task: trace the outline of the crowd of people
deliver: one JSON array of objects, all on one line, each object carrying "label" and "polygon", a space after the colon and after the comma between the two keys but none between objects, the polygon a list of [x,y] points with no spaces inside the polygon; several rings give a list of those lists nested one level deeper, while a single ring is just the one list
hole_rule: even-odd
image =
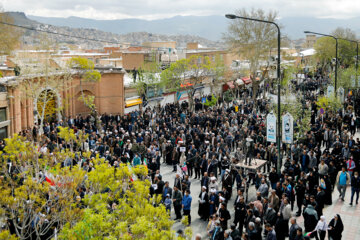
[{"label": "crowd of people", "polygon": [[[187,215],[189,226],[195,216],[191,209],[196,201],[198,205],[198,218],[208,222],[206,231],[207,236],[196,235],[196,239],[227,240],[245,239],[252,240],[265,239],[269,240],[282,239],[298,240],[313,237],[324,240],[326,235],[333,240],[341,239],[344,228],[340,215],[336,214],[329,222],[323,215],[324,206],[333,204],[332,193],[335,188],[339,191],[341,201],[345,201],[346,187],[351,184],[351,204],[358,204],[360,181],[358,173],[360,169],[360,139],[353,139],[360,122],[351,109],[351,98],[347,99],[343,108],[336,112],[321,112],[315,102],[316,94],[320,92],[321,84],[312,84],[312,89],[308,92],[303,107],[311,109],[310,130],[304,134],[304,138],[289,145],[283,144],[281,148],[283,159],[278,159],[277,145],[267,142],[265,121],[270,109],[269,101],[261,98],[251,99],[247,93],[240,93],[238,98],[232,102],[219,104],[213,107],[196,107],[196,111],[189,111],[188,103],[176,104],[168,104],[155,110],[148,108],[141,112],[136,111],[124,116],[103,114],[100,118],[101,129],[92,116],[78,116],[58,122],[46,123],[43,128],[43,138],[39,140],[40,150],[45,152],[70,147],[61,143],[61,139],[57,135],[57,126],[68,126],[74,130],[75,134],[81,130],[90,136],[80,148],[84,151],[91,151],[92,155],[86,159],[74,158],[64,162],[63,165],[80,164],[85,171],[91,171],[93,166],[92,159],[97,154],[106,159],[113,167],[122,163],[129,163],[133,165],[146,164],[149,172],[149,179],[152,183],[150,189],[150,195],[162,195],[162,201],[170,215],[173,210],[178,220]],[[255,172],[236,166],[241,161],[254,158],[266,160],[265,167]],[[164,164],[173,166],[174,181],[173,185],[163,179],[161,169]],[[39,129],[37,125],[30,131],[23,131],[23,136],[38,140]],[[191,182],[200,181],[201,190],[198,196],[192,195]],[[298,226],[296,216],[304,216],[304,228]],[[254,186],[257,192],[252,196],[248,196],[248,189]],[[282,172],[277,172],[276,163],[281,160]],[[79,197],[83,199],[85,191]],[[233,208],[228,207],[232,202]]]}]

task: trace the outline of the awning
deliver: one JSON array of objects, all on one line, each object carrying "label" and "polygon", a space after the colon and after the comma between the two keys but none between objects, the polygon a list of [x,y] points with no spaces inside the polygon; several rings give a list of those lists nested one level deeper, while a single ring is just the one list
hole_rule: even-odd
[{"label": "awning", "polygon": [[190,83],[189,83],[185,83],[180,85],[181,88],[184,88],[189,87],[194,85]]},{"label": "awning", "polygon": [[131,107],[137,105],[142,104],[142,100],[139,98],[135,99],[127,100],[125,100],[125,107]]},{"label": "awning", "polygon": [[242,82],[243,80],[244,84],[248,85],[248,84],[252,83],[252,80],[248,77],[244,77],[243,79],[242,77]]},{"label": "awning", "polygon": [[234,82],[229,81],[231,82],[227,82],[227,85],[231,88],[235,88],[234,84],[232,83]]}]

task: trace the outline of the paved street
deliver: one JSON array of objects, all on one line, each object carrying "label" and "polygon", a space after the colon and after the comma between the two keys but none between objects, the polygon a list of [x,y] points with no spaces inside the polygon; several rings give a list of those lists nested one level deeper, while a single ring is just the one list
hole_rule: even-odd
[{"label": "paved street", "polygon": [[[355,240],[360,239],[360,218],[360,204],[351,206],[349,205],[351,194],[351,188],[348,186],[346,193],[345,202],[343,202],[339,199],[339,195],[337,189],[335,189],[332,195],[333,204],[324,208],[323,212],[328,224],[336,213],[341,215],[344,225],[343,239],[348,240]],[[206,232],[207,222],[200,220],[198,213],[198,202],[200,191],[200,180],[190,178],[191,184],[192,208],[191,212],[192,220],[191,226],[193,231],[193,237],[198,233],[202,234],[202,236],[206,236]],[[167,166],[166,164],[162,164],[161,171],[164,181],[169,181],[171,188],[173,186],[175,175],[172,171],[172,166]],[[234,215],[233,204],[236,195],[236,191],[234,188],[232,198],[227,205],[231,215],[231,219],[228,224],[232,223]],[[249,194],[249,201],[255,200],[255,187],[250,185]],[[186,228],[180,222],[176,222],[173,227],[174,230],[182,229]],[[298,224],[303,228],[303,217],[301,216],[297,218],[298,220]],[[176,218],[172,207],[171,219]],[[296,203],[293,212],[295,216],[297,210]]]},{"label": "paved street", "polygon": [[[191,225],[193,232],[194,237],[198,233],[202,234],[202,236],[206,236],[206,228],[208,223],[200,219],[198,213],[198,205],[199,207],[198,201],[201,188],[200,187],[200,180],[191,178],[190,177],[191,185],[192,206],[191,213],[192,221]],[[176,174],[172,172],[173,168],[172,166],[168,166],[165,164],[161,164],[161,172],[164,181],[169,181],[170,186],[173,187],[175,175]],[[231,216],[231,220],[229,221],[229,225],[231,224],[234,218],[234,212],[233,203],[235,199],[236,193],[236,189],[233,189],[233,193],[231,198],[228,204],[228,208],[230,212]],[[255,200],[255,187],[251,186],[249,190],[249,201]],[[182,229],[186,228],[180,222],[176,222],[173,226],[174,230]],[[175,215],[173,208],[172,209],[171,218],[174,219]],[[221,187],[221,183],[219,182],[219,183]]]}]

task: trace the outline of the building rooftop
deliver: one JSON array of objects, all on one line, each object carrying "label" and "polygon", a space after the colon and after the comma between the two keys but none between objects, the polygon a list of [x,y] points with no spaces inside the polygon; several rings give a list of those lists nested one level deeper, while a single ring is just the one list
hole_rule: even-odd
[{"label": "building rooftop", "polygon": [[305,56],[303,57],[310,56],[311,56],[315,54],[316,53],[315,49],[312,48],[304,50],[299,53],[296,53],[292,54],[293,57],[297,57],[301,56],[299,57]]}]

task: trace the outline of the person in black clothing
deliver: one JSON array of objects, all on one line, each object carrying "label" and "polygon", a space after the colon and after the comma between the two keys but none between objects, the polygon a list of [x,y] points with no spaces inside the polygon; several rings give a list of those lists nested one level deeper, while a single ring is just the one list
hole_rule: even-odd
[{"label": "person in black clothing", "polygon": [[335,240],[341,240],[342,236],[342,233],[344,229],[344,226],[341,218],[339,214],[336,214],[332,220],[330,222],[328,226],[329,230],[328,231],[329,238],[330,237]]},{"label": "person in black clothing", "polygon": [[186,164],[188,172],[188,176],[191,177],[193,176],[193,167],[194,157],[191,153],[190,150],[187,156],[186,163]]},{"label": "person in black clothing", "polygon": [[296,216],[300,216],[301,214],[301,212],[303,201],[305,194],[306,188],[302,179],[300,179],[299,178],[298,183],[295,188],[296,194],[296,199],[298,210],[296,214]]},{"label": "person in black clothing", "polygon": [[199,152],[196,152],[194,159],[194,165],[195,175],[194,179],[200,179],[201,177],[201,172],[200,174],[201,167],[200,169],[201,161],[202,161],[200,157]]},{"label": "person in black clothing", "polygon": [[234,223],[236,226],[239,222],[239,228],[240,234],[242,234],[244,225],[244,221],[246,217],[246,205],[243,196],[238,195],[234,202],[235,214]]},{"label": "person in black clothing", "polygon": [[227,207],[226,203],[221,203],[221,206],[219,212],[219,217],[221,226],[224,231],[228,228],[227,226],[228,221],[231,217],[229,211],[225,208]]},{"label": "person in black clothing", "polygon": [[271,185],[272,189],[275,189],[276,187],[277,182],[279,181],[279,177],[278,173],[277,173],[275,168],[273,167],[270,173],[269,174],[269,178]]},{"label": "person in black clothing", "polygon": [[320,188],[322,187],[318,186],[316,187],[317,191],[317,195],[316,193],[315,199],[317,204],[316,210],[318,214],[318,216],[322,216],[323,215],[323,211],[325,198],[325,192]]},{"label": "person in black clothing", "polygon": [[354,173],[351,179],[351,196],[350,205],[352,205],[354,196],[356,193],[356,204],[358,204],[359,195],[360,187],[360,178],[358,172],[354,172]]}]

